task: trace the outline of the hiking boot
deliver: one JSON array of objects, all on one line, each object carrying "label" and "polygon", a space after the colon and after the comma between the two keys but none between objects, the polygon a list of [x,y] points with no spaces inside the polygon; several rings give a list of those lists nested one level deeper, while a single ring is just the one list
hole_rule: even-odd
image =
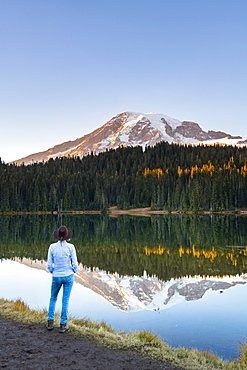
[{"label": "hiking boot", "polygon": [[63,333],[67,331],[69,328],[69,327],[66,323],[64,324],[60,324],[60,326],[59,333]]},{"label": "hiking boot", "polygon": [[54,320],[48,320],[46,327],[48,331],[49,330],[50,331],[54,329],[53,322],[54,324]]}]

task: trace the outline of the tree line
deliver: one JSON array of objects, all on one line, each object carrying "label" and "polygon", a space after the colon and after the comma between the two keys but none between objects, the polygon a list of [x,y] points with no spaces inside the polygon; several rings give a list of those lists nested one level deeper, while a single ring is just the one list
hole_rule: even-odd
[{"label": "tree line", "polygon": [[153,147],[124,147],[97,154],[92,153],[82,158],[76,157],[61,157],[44,162],[27,165],[6,164],[0,160],[0,211],[38,211],[105,210],[112,206],[117,206],[123,209],[139,207],[150,207],[155,210],[216,211],[242,209],[247,208],[247,148],[214,145],[210,146],[201,145],[199,146],[172,144],[162,142]]}]

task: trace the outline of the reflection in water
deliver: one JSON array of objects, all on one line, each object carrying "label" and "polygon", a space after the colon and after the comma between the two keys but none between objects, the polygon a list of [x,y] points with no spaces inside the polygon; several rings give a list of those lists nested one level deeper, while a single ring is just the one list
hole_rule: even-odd
[{"label": "reflection in water", "polygon": [[[226,276],[221,278],[213,277],[195,277],[193,278],[185,277],[178,279],[174,279],[164,282],[156,277],[149,277],[144,273],[143,277],[131,276],[119,276],[119,274],[111,274],[97,268],[92,270],[79,265],[78,271],[75,275],[75,282],[76,282],[90,289],[104,298],[119,309],[125,311],[132,312],[144,310],[162,310],[185,301],[189,301],[201,299],[208,290],[218,291],[222,292],[238,284],[246,284],[247,280],[247,276]],[[15,258],[15,261],[23,265],[47,271],[46,265],[43,261]]]},{"label": "reflection in water", "polygon": [[[34,263],[28,260],[21,262],[10,260],[2,260],[0,263],[0,298],[4,298],[10,300],[21,299],[33,309],[47,309],[49,304],[51,283],[52,275],[45,270],[45,264],[40,264],[38,261]],[[84,287],[80,284],[75,284],[73,288],[70,307],[70,313],[75,317],[82,317],[87,316],[101,321],[102,313],[107,310],[109,314],[114,307],[102,297],[95,293],[89,289]],[[62,292],[60,290],[58,299],[57,310],[61,309]]]},{"label": "reflection in water", "polygon": [[[227,360],[239,356],[237,351],[240,341],[246,340],[247,322],[246,317],[246,296],[247,291],[244,277],[213,278],[173,279],[165,284],[161,282],[157,292],[153,294],[152,303],[145,304],[148,300],[138,288],[146,284],[150,285],[150,278],[144,276],[140,278],[124,277],[118,282],[117,291],[119,287],[132,303],[132,308],[138,308],[138,311],[123,311],[92,290],[80,284],[75,284],[72,293],[70,307],[70,314],[77,318],[88,317],[93,320],[105,321],[113,326],[117,331],[142,330],[152,330],[172,346],[195,347],[201,350],[211,350]],[[24,260],[19,262],[8,260],[3,260],[0,264],[0,296],[9,299],[15,299],[22,298],[32,309],[41,309],[48,307],[51,275],[43,270],[45,265],[37,261]],[[90,282],[94,274],[94,288],[107,297],[106,284],[109,291],[114,285],[117,276],[112,276],[103,271],[93,271],[83,270],[85,276],[80,282]],[[58,301],[57,310],[61,309],[61,294]],[[137,282],[136,289],[130,283]],[[160,305],[168,309],[159,309]],[[111,293],[110,298],[115,296]]]},{"label": "reflection in water", "polygon": [[[64,216],[63,222],[74,231],[73,243],[76,247],[78,259],[83,265],[89,268],[98,268],[112,273],[116,272],[120,275],[142,276],[144,271],[150,276],[155,276],[164,281],[185,276],[213,276],[236,275],[246,271],[247,239],[247,217],[216,215],[212,216],[182,215],[143,217],[120,216],[116,218],[112,218],[105,215],[75,215],[73,216]],[[16,257],[42,260],[46,259],[48,247],[53,240],[53,231],[60,225],[60,221],[55,215],[36,216],[26,216],[0,217],[0,225],[3,232],[0,243],[2,257],[9,258]]]},{"label": "reflection in water", "polygon": [[[152,330],[173,346],[195,347],[205,350],[209,349],[228,359],[238,356],[236,349],[238,343],[246,339],[247,323],[245,317],[247,310],[246,264],[247,260],[247,217],[212,215],[214,216],[182,215],[142,217],[122,216],[111,218],[106,215],[74,215],[63,217],[62,223],[74,231],[73,243],[76,247],[78,259],[82,264],[76,279],[78,283],[74,290],[71,309],[73,315],[99,320],[105,320],[118,330]],[[0,226],[2,231],[0,243],[0,255],[2,259],[0,270],[0,295],[7,298],[11,291],[10,286],[14,286],[12,298],[23,298],[28,304],[37,302],[41,308],[48,306],[51,275],[38,269],[44,270],[48,247],[53,240],[53,232],[62,222],[55,215],[0,217]],[[17,265],[28,270],[22,270],[16,284],[17,278],[12,279],[14,272],[3,268],[7,262],[13,264],[12,269],[18,270]],[[43,274],[31,288],[35,271]],[[27,272],[28,280],[21,282]]]}]

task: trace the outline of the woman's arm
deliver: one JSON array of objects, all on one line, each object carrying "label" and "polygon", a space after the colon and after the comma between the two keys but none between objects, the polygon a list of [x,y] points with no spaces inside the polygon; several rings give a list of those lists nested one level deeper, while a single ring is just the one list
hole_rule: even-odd
[{"label": "woman's arm", "polygon": [[71,248],[71,262],[73,271],[75,274],[78,270],[78,264],[76,252],[74,245],[72,245]]},{"label": "woman's arm", "polygon": [[47,264],[47,268],[50,273],[53,273],[54,269],[54,261],[53,256],[51,250],[51,246],[50,246],[48,251]]}]

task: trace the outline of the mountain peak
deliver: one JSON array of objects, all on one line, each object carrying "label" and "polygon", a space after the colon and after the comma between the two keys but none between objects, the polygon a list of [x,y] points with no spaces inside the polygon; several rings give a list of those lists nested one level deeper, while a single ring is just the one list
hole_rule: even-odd
[{"label": "mountain peak", "polygon": [[203,131],[198,123],[187,121],[180,121],[162,114],[156,113],[144,113],[127,111],[118,114],[112,118],[102,126],[90,133],[80,138],[57,145],[43,152],[33,154],[15,161],[16,164],[30,164],[34,162],[46,161],[52,158],[67,156],[77,156],[82,157],[92,152],[97,154],[108,149],[115,149],[121,146],[141,146],[145,148],[145,146],[153,146],[161,141],[166,141],[170,143],[187,144],[200,144],[198,143],[212,144],[219,142],[226,145],[247,145],[246,140],[242,140],[240,136],[234,137],[224,132],[211,130],[207,132]]}]

